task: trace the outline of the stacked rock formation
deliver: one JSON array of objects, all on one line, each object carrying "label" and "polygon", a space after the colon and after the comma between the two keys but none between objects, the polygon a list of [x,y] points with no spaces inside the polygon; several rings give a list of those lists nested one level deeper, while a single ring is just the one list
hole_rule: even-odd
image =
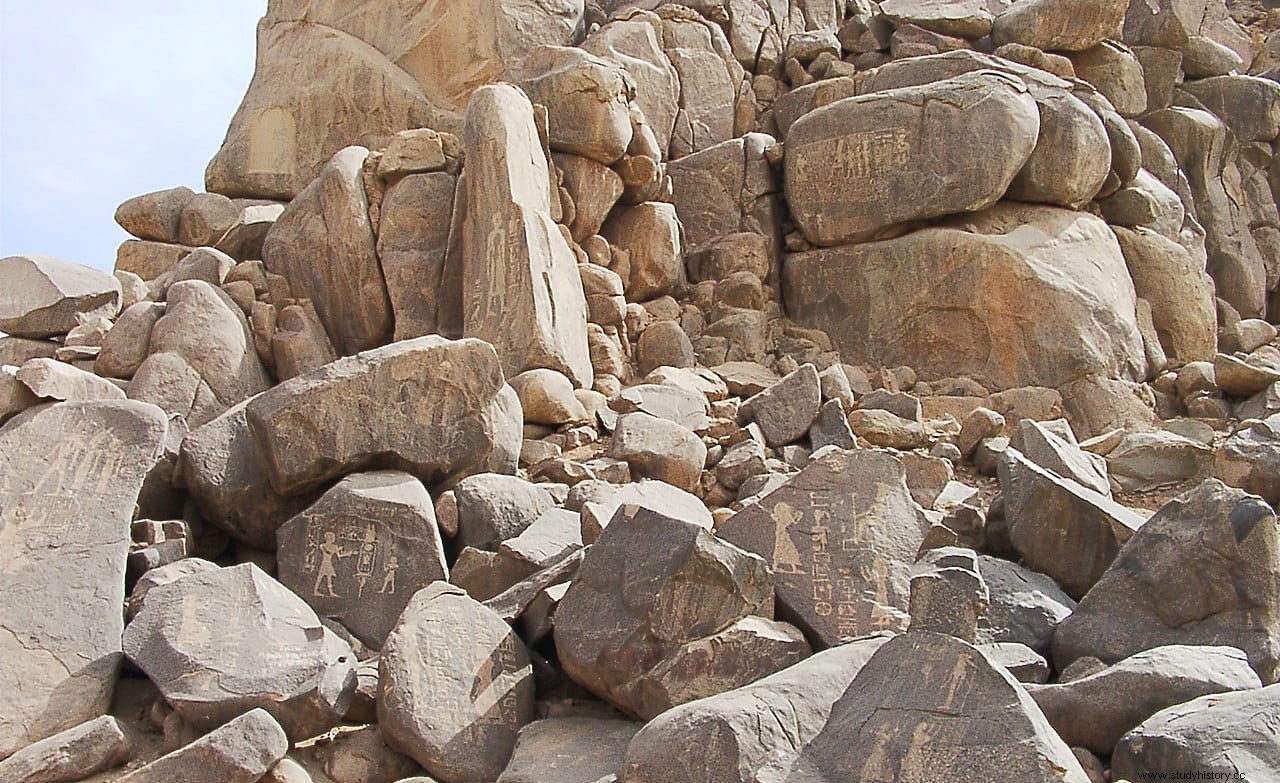
[{"label": "stacked rock formation", "polygon": [[1245,2],[1138,0],[358,0],[343,3],[272,0],[258,30],[257,72],[198,193],[179,187],[126,200],[115,217],[129,233],[111,273],[33,254],[0,263],[0,779],[361,783],[834,783],[839,780],[1112,782],[1191,770],[1269,780],[1280,764],[1280,548],[1280,19]]}]

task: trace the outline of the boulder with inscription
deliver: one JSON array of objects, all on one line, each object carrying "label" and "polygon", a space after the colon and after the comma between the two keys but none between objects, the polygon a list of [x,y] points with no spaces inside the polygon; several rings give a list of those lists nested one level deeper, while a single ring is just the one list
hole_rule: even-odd
[{"label": "boulder with inscription", "polygon": [[1128,4],[1123,0],[1089,0],[1085,2],[1072,2],[1068,0],[1021,0],[1004,8],[995,18],[991,36],[997,44],[1017,43],[1047,51],[1081,51],[1094,46],[1115,33],[1124,19]]},{"label": "boulder with inscription", "polygon": [[[835,701],[874,653],[889,639],[884,635],[855,640],[816,654],[779,672],[733,690],[674,707],[648,722],[630,743],[619,772],[619,783],[666,783],[679,780],[702,781],[709,783],[750,783],[756,771],[773,757],[796,750],[821,730]],[[765,714],[774,716],[775,720],[759,720]]]},{"label": "boulder with inscription", "polygon": [[[1005,192],[1036,146],[1040,125],[1036,104],[1018,78],[984,71],[922,86],[891,90],[841,100],[807,114],[791,127],[786,144],[786,197],[797,223],[810,242],[823,247],[868,239],[882,229],[899,224],[957,213],[976,211],[993,205]],[[982,159],[955,155],[956,147],[984,147]]]},{"label": "boulder with inscription", "polygon": [[385,644],[380,657],[377,707],[378,723],[389,746],[409,756],[440,780],[463,783],[494,780],[501,774],[513,752],[520,729],[534,718],[534,684],[528,651],[510,627],[493,612],[468,597],[462,589],[442,582],[430,585],[414,595]]},{"label": "boulder with inscription", "polygon": [[1016,680],[979,650],[951,636],[926,632],[911,632],[888,641],[873,655],[835,704],[824,728],[792,757],[774,763],[755,779],[761,783],[825,783],[838,780],[936,780],[963,781],[1016,780],[1031,783],[1086,783],[1090,781],[1064,741],[1055,733],[1039,708]]},{"label": "boulder with inscription", "polygon": [[323,617],[334,619],[372,648],[379,648],[414,593],[435,581],[447,580],[448,572],[431,496],[415,477],[394,470],[348,475],[318,500],[278,530],[277,568],[281,582],[298,594]]},{"label": "boulder with inscription", "polygon": [[[667,695],[671,686],[660,681],[673,673],[688,685],[730,669],[739,673],[737,682],[728,685],[727,690],[783,668],[791,661],[779,662],[776,652],[750,645],[705,643],[701,662],[682,671],[671,672],[686,645],[715,637],[751,614],[771,614],[773,584],[765,561],[730,545],[698,525],[635,506],[623,506],[588,551],[582,565],[557,610],[555,622],[556,650],[566,673],[578,683],[631,714],[650,719],[672,705]],[[686,700],[712,694],[697,693]]]},{"label": "boulder with inscription", "polygon": [[551,216],[548,165],[535,125],[532,105],[522,92],[507,84],[477,89],[469,102],[463,144],[466,157],[465,194],[460,206],[466,210],[461,234],[462,334],[486,340],[496,348],[507,377],[535,367],[561,371],[580,387],[590,386],[593,376],[586,335],[586,301],[572,251]]},{"label": "boulder with inscription", "polygon": [[343,356],[384,345],[393,336],[392,309],[383,272],[376,253],[375,238],[369,215],[369,199],[361,176],[369,150],[355,146],[342,149],[321,170],[315,180],[294,199],[272,226],[263,245],[263,259],[268,270],[287,278],[294,297],[310,299],[336,350]]},{"label": "boulder with inscription", "polygon": [[121,783],[168,783],[181,780],[185,783],[256,783],[283,759],[290,746],[289,739],[279,723],[264,709],[253,709],[231,719],[195,741],[117,779]]},{"label": "boulder with inscription", "polygon": [[488,470],[514,472],[519,449],[522,418],[515,393],[505,384],[495,348],[477,339],[450,341],[435,335],[401,342],[343,359],[288,381],[251,400],[245,410],[251,433],[261,451],[272,486],[283,495],[298,495],[321,487],[327,480],[362,469],[403,469],[428,482]]},{"label": "boulder with inscription", "polygon": [[0,260],[0,331],[16,337],[41,338],[62,335],[79,325],[78,316],[100,314],[113,318],[120,309],[121,285],[113,276],[99,270],[45,256],[11,256]]},{"label": "boulder with inscription", "polygon": [[1169,644],[1229,645],[1243,649],[1265,685],[1280,677],[1280,624],[1277,620],[1277,578],[1280,573],[1280,532],[1275,511],[1258,498],[1211,480],[1165,505],[1133,535],[1109,569],[1056,630],[1053,645],[1054,662],[1060,668],[1085,655],[1113,663],[1142,650]]},{"label": "boulder with inscription", "polygon": [[[1052,207],[1003,203],[981,213],[957,218],[895,239],[791,255],[783,269],[783,291],[788,315],[799,323],[826,331],[845,362],[889,367],[907,365],[915,369],[923,380],[964,376],[997,391],[1026,386],[1058,387],[1090,373],[1110,378],[1140,379],[1147,365],[1136,320],[1136,296],[1119,247],[1107,224],[1094,216]],[[1030,320],[1018,316],[1033,302],[1040,317]]]},{"label": "boulder with inscription", "polygon": [[780,617],[795,623],[822,646],[834,646],[844,640],[880,630],[904,631],[909,622],[911,568],[929,525],[921,509],[909,495],[903,463],[887,451],[837,451],[818,458],[777,489],[730,517],[718,530],[721,538],[767,559],[775,575]]},{"label": "boulder with inscription", "polygon": [[1123,735],[1159,711],[1210,694],[1258,688],[1262,685],[1243,652],[1233,647],[1169,645],[1142,651],[1087,677],[1060,684],[1027,686],[1029,692],[1064,741],[1074,747],[1084,747],[1104,756],[1110,754]]},{"label": "boulder with inscription", "polygon": [[126,629],[123,639],[124,652],[156,685],[169,705],[190,725],[207,731],[259,706],[273,716],[295,742],[324,732],[340,722],[354,694],[356,661],[350,646],[326,627],[304,601],[253,564],[195,573],[150,590],[144,607]]},{"label": "boulder with inscription", "polygon": [[6,695],[0,715],[0,759],[30,744],[106,713],[121,660],[125,566],[130,544],[130,523],[144,480],[163,452],[168,426],[164,413],[154,406],[129,400],[43,405],[19,414],[0,429],[0,591],[7,597],[0,605],[0,687]]}]

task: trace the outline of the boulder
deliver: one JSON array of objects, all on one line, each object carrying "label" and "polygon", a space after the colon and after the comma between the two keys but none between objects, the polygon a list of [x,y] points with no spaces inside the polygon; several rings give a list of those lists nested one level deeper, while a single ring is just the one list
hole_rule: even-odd
[{"label": "boulder", "polygon": [[817,417],[821,401],[820,384],[817,370],[813,364],[805,364],[766,389],[754,395],[739,408],[738,415],[741,423],[753,422],[759,426],[768,447],[778,447],[786,445],[802,438]]},{"label": "boulder", "polygon": [[103,315],[114,318],[120,308],[122,284],[112,276],[99,270],[45,256],[10,256],[0,261],[0,331],[15,337],[42,338],[64,335],[79,324],[79,316]]},{"label": "boulder", "polygon": [[122,783],[167,783],[180,780],[186,783],[255,783],[284,758],[290,747],[289,739],[279,723],[265,709],[252,709],[218,726],[204,736],[142,767],[116,779]]},{"label": "boulder", "polygon": [[1128,4],[1123,0],[1088,0],[1084,2],[1069,0],[1021,0],[1004,8],[995,18],[991,36],[997,45],[1017,43],[1047,51],[1082,51],[1094,46],[1116,33],[1125,17]]},{"label": "boulder", "polygon": [[484,550],[496,550],[502,542],[519,535],[555,505],[554,499],[545,489],[518,477],[498,474],[482,473],[465,478],[454,487],[457,515],[457,532],[455,538],[458,546],[469,546]]},{"label": "boulder", "polygon": [[680,226],[675,207],[670,204],[647,202],[614,213],[603,227],[602,234],[613,246],[629,254],[630,273],[624,278],[627,301],[639,302],[657,298],[674,292],[686,281],[680,236]]},{"label": "boulder", "polygon": [[1118,779],[1142,780],[1144,776],[1172,775],[1190,770],[1209,775],[1265,780],[1280,768],[1280,743],[1277,739],[1276,715],[1280,714],[1280,684],[1263,688],[1203,696],[1158,712],[1122,738],[1112,754],[1113,775]]},{"label": "boulder", "polygon": [[[672,781],[705,781],[709,783],[749,783],[757,770],[774,757],[795,750],[815,736],[825,724],[834,703],[874,653],[889,639],[886,635],[857,639],[817,654],[783,670],[740,688],[676,706],[648,722],[635,736],[627,748],[624,762],[619,767],[619,783],[668,783]],[[776,720],[761,721],[761,714],[775,715]]]},{"label": "boulder", "polygon": [[885,451],[835,451],[817,459],[777,489],[739,511],[720,526],[718,533],[727,541],[765,558],[774,572],[780,617],[798,625],[823,648],[879,630],[901,631],[908,627],[911,569],[929,524],[908,491],[902,462]]},{"label": "boulder", "polygon": [[1093,656],[1111,664],[1142,650],[1169,644],[1229,645],[1243,649],[1265,685],[1275,682],[1280,672],[1280,626],[1275,619],[1278,596],[1274,588],[1280,556],[1280,537],[1275,512],[1258,498],[1211,479],[1166,505],[1138,530],[1109,569],[1054,632],[1053,657],[1059,670],[1081,656]]},{"label": "boulder", "polygon": [[1207,478],[1212,474],[1213,450],[1203,444],[1169,431],[1129,433],[1106,457],[1110,475],[1122,488],[1132,491],[1149,491],[1158,487],[1176,485],[1190,480]]},{"label": "boulder", "polygon": [[1153,321],[1161,346],[1169,357],[1183,362],[1211,360],[1215,353],[1217,319],[1215,306],[1213,281],[1193,255],[1181,245],[1147,228],[1126,228],[1112,226],[1133,281],[1136,294],[1150,303]]},{"label": "boulder", "polygon": [[66,363],[46,358],[34,358],[23,364],[15,373],[17,380],[26,386],[37,399],[64,402],[82,402],[120,400],[127,398],[124,391],[110,381]]},{"label": "boulder", "polygon": [[980,621],[977,638],[980,643],[1018,642],[1041,654],[1049,655],[1055,627],[1074,610],[1076,603],[1049,577],[1008,561],[982,554],[979,558],[979,572],[988,587],[990,601],[986,614]]},{"label": "boulder", "polygon": [[83,779],[123,764],[133,756],[134,746],[117,718],[104,715],[29,745],[0,762],[0,779],[13,783],[58,783]]},{"label": "boulder", "polygon": [[1073,747],[1085,747],[1102,756],[1109,755],[1124,734],[1161,710],[1210,694],[1260,688],[1261,684],[1243,652],[1231,647],[1170,645],[1139,652],[1096,673],[1063,684],[1028,686],[1029,692],[1063,740]]},{"label": "boulder", "polygon": [[696,434],[679,424],[642,413],[632,413],[619,418],[608,456],[627,462],[635,476],[660,480],[685,490],[692,490],[697,487],[706,459],[706,446]]},{"label": "boulder", "polygon": [[[808,114],[792,125],[786,141],[786,195],[796,222],[809,241],[822,247],[869,239],[882,229],[902,223],[987,208],[1002,196],[1034,149],[1040,126],[1035,103],[1019,79],[992,73],[977,73],[923,86],[890,90],[838,101]],[[987,147],[980,161],[953,154],[957,146]]]},{"label": "boulder", "polygon": [[511,758],[519,730],[534,718],[534,686],[529,654],[513,630],[494,613],[468,597],[462,589],[438,581],[415,594],[384,645],[379,662],[378,723],[390,747],[413,758],[431,774],[445,781],[464,783],[495,780]]},{"label": "boulder", "polygon": [[989,593],[978,567],[978,555],[972,550],[955,547],[939,547],[923,553],[913,570],[910,586],[910,630],[948,634],[971,644],[975,641],[979,622],[989,605]]},{"label": "boulder", "polygon": [[525,422],[556,427],[567,424],[588,421],[590,417],[580,401],[575,397],[572,382],[561,373],[547,369],[534,369],[523,372],[510,380],[510,384],[520,401]]},{"label": "boulder", "polygon": [[118,225],[130,234],[140,239],[159,242],[178,243],[179,224],[183,210],[196,194],[187,187],[177,187],[136,196],[120,204],[113,217]]},{"label": "boulder", "polygon": [[496,783],[542,783],[551,779],[561,783],[594,783],[613,774],[620,766],[629,744],[641,725],[626,720],[565,717],[540,720],[529,724],[521,730],[509,764]]},{"label": "boulder", "polygon": [[462,329],[464,336],[480,338],[494,344],[507,377],[538,367],[559,370],[581,387],[590,386],[593,376],[586,338],[586,302],[572,250],[552,219],[547,162],[536,130],[532,105],[520,91],[508,84],[477,89],[469,102],[463,144],[467,161],[464,196],[459,202],[465,209],[461,238]]},{"label": "boulder", "polygon": [[443,547],[430,495],[418,480],[407,474],[387,471],[349,475],[277,531],[277,565],[280,581],[299,595],[322,617],[337,621],[371,648],[379,649],[406,605],[417,590],[448,577]]},{"label": "boulder", "polygon": [[[666,168],[672,182],[672,198],[684,229],[685,244],[690,251],[702,250],[719,238],[743,234],[738,240],[748,242],[764,264],[766,276],[769,262],[782,246],[778,221],[782,213],[781,183],[768,158],[769,151],[777,148],[775,139],[762,133],[750,133],[739,139],[732,139],[671,162]],[[690,253],[689,268],[691,278],[708,279],[695,272],[695,257]],[[745,262],[740,251],[729,253],[729,261],[738,264]],[[728,273],[711,276],[717,279]]]},{"label": "boulder", "polygon": [[263,259],[269,271],[287,278],[294,297],[310,299],[334,346],[342,356],[384,345],[393,335],[393,313],[384,277],[376,251],[374,234],[369,215],[369,199],[361,176],[369,150],[354,146],[340,150],[319,172],[317,176],[286,208],[268,232],[263,247]]},{"label": "boulder", "polygon": [[346,712],[355,691],[356,659],[348,644],[323,625],[307,603],[256,566],[248,562],[238,566],[194,573],[149,591],[147,603],[125,630],[123,645],[127,657],[153,681],[169,705],[188,723],[207,732],[250,710],[261,707],[279,722],[294,743],[336,727]]},{"label": "boulder", "polygon": [[109,706],[121,658],[125,566],[130,544],[130,524],[143,482],[163,452],[167,431],[167,417],[156,407],[130,400],[43,405],[25,411],[0,429],[0,527],[5,545],[0,549],[0,590],[6,597],[0,608],[0,690],[7,694],[0,722],[0,757],[104,714]]},{"label": "boulder", "polygon": [[994,16],[988,5],[977,0],[966,0],[962,2],[944,2],[940,0],[887,0],[880,4],[880,12],[897,27],[911,24],[939,34],[967,38],[981,38],[991,32]]},{"label": "boulder", "polygon": [[1001,779],[1036,782],[1088,783],[1089,779],[1020,683],[975,648],[951,636],[926,632],[913,632],[890,639],[874,654],[834,705],[825,727],[792,757],[774,763],[757,777],[759,783],[821,783],[838,780],[922,780],[983,781]]},{"label": "boulder", "polygon": [[103,340],[100,352],[94,364],[94,372],[106,378],[131,378],[150,353],[150,337],[155,324],[165,314],[166,304],[145,301],[136,303],[123,311]]},{"label": "boulder", "polygon": [[[752,649],[706,643],[702,662],[683,671],[670,672],[671,665],[685,645],[714,637],[751,613],[772,614],[772,579],[764,560],[728,544],[697,524],[635,506],[624,506],[591,547],[555,614],[555,648],[565,672],[575,681],[629,713],[649,720],[672,705],[655,686],[654,680],[673,673],[687,684],[729,665],[756,675],[728,686],[732,688],[783,668],[772,655],[754,654]],[[656,539],[666,542],[658,549],[647,545]]]},{"label": "boulder", "polygon": [[1227,484],[1260,496],[1274,505],[1280,503],[1280,413],[1275,413],[1264,420],[1255,422],[1233,434],[1222,443],[1215,456],[1214,475]]},{"label": "boulder", "polygon": [[386,286],[394,322],[394,338],[402,341],[439,332],[439,311],[443,299],[461,292],[443,290],[443,278],[457,179],[454,175],[441,171],[410,174],[388,188],[381,204],[376,249]]},{"label": "boulder", "polygon": [[261,450],[271,484],[282,495],[300,495],[320,487],[328,480],[360,469],[391,469],[408,471],[427,483],[491,469],[513,472],[519,445],[521,422],[518,400],[505,384],[497,355],[490,345],[475,339],[451,341],[435,335],[401,342],[343,359],[279,385],[251,400],[244,411],[255,442]]},{"label": "boulder", "polygon": [[642,479],[611,490],[603,497],[584,502],[580,512],[581,530],[584,543],[593,543],[616,515],[619,508],[629,504],[685,520],[707,530],[713,529],[713,517],[699,498],[666,482]]},{"label": "boulder", "polygon": [[[783,292],[789,316],[804,325],[825,330],[846,362],[876,366],[910,365],[926,380],[964,375],[995,391],[1028,386],[1057,387],[1086,374],[1135,379],[1144,376],[1146,363],[1136,320],[1136,299],[1120,248],[1106,223],[1090,215],[1049,207],[1008,203],[894,239],[791,255],[783,269]],[[1041,316],[1031,321],[1014,316],[1034,301]]]},{"label": "boulder", "polygon": [[628,149],[633,133],[629,109],[635,86],[627,72],[619,66],[577,48],[545,46],[534,49],[526,63],[527,78],[520,85],[530,100],[548,108],[548,140],[552,150],[585,157],[606,165],[616,163]]}]

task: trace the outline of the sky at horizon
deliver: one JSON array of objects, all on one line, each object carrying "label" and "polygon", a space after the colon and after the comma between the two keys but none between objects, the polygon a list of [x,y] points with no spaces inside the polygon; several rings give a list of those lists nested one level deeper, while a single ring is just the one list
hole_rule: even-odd
[{"label": "sky at horizon", "polygon": [[112,220],[117,204],[133,196],[180,185],[202,192],[204,168],[220,145],[253,73],[256,22],[265,12],[267,0],[110,0],[42,0],[0,0],[0,257],[18,254],[45,254],[110,271],[118,245],[128,237]]}]

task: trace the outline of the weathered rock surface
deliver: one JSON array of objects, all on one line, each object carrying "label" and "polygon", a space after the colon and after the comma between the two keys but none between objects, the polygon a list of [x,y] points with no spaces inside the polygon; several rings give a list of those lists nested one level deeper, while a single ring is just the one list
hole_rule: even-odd
[{"label": "weathered rock surface", "polygon": [[[360,469],[402,469],[427,482],[486,470],[513,471],[518,454],[521,420],[518,400],[505,382],[494,348],[478,340],[451,341],[435,336],[404,341],[344,359],[279,385],[249,402],[245,413],[253,437],[261,450],[271,483],[280,494],[297,495],[319,487],[327,480]],[[383,404],[388,398],[398,401],[393,406]]]},{"label": "weathered rock surface", "polygon": [[152,589],[145,607],[126,628],[123,640],[125,654],[155,682],[167,702],[185,721],[202,730],[210,730],[247,711],[260,707],[276,719],[295,743],[336,726],[345,714],[354,692],[356,660],[349,645],[324,626],[303,600],[251,563],[238,566],[196,573]]},{"label": "weathered rock surface", "polygon": [[441,582],[428,586],[414,595],[384,646],[379,664],[378,723],[391,747],[411,757],[441,780],[465,783],[493,780],[499,776],[510,758],[520,729],[534,718],[534,686],[528,652],[518,637],[498,616],[470,598],[461,589]]},{"label": "weathered rock surface", "polygon": [[41,338],[64,334],[78,325],[77,316],[99,314],[114,317],[119,310],[121,298],[120,282],[104,272],[46,256],[11,256],[0,260],[0,331],[16,337]]},{"label": "weathered rock surface", "polygon": [[134,507],[146,476],[162,454],[167,431],[167,417],[155,406],[129,401],[54,404],[32,408],[5,424],[0,434],[0,586],[6,598],[0,610],[0,687],[7,695],[0,716],[0,757],[101,715],[107,711],[120,663],[123,626],[124,575]]},{"label": "weathered rock surface", "polygon": [[628,721],[585,718],[549,718],[530,723],[521,730],[510,762],[498,779],[498,783],[541,783],[550,779],[563,783],[594,783],[613,774],[620,766],[628,746],[641,725]]},{"label": "weathered rock surface", "polygon": [[320,616],[336,620],[372,648],[380,648],[414,593],[433,582],[446,580],[449,573],[430,495],[418,480],[406,473],[383,471],[349,475],[278,531],[277,566],[281,582],[302,597]]},{"label": "weathered rock surface", "polygon": [[254,709],[229,720],[195,741],[119,778],[122,783],[166,783],[179,780],[194,783],[252,783],[259,780],[284,757],[289,748],[289,739],[279,723],[264,709]]},{"label": "weathered rock surface", "polygon": [[775,575],[780,616],[798,625],[825,647],[879,630],[904,631],[908,623],[911,568],[928,527],[922,511],[909,494],[901,461],[885,451],[837,451],[817,459],[785,484],[731,517],[718,530],[723,539],[766,558]]},{"label": "weathered rock surface", "polygon": [[133,754],[133,743],[126,735],[118,719],[104,715],[27,746],[0,762],[0,779],[17,783],[58,783],[83,779],[126,762]]},{"label": "weathered rock surface", "polygon": [[1222,444],[1215,457],[1215,476],[1226,483],[1262,497],[1273,505],[1280,502],[1280,414],[1274,414],[1269,417],[1235,433]]},{"label": "weathered rock surface", "polygon": [[1051,578],[1014,563],[985,555],[979,557],[979,571],[988,587],[990,602],[986,613],[980,622],[977,638],[979,642],[1019,642],[1044,655],[1050,652],[1054,628],[1075,609],[1076,602],[1063,592]]},{"label": "weathered rock surface", "polygon": [[1276,621],[1276,576],[1280,545],[1275,512],[1256,497],[1211,480],[1167,504],[1140,528],[1104,575],[1056,630],[1053,647],[1054,661],[1061,668],[1086,654],[1113,663],[1145,649],[1171,644],[1229,645],[1243,649],[1265,685],[1277,681],[1280,652],[1280,628]]}]

